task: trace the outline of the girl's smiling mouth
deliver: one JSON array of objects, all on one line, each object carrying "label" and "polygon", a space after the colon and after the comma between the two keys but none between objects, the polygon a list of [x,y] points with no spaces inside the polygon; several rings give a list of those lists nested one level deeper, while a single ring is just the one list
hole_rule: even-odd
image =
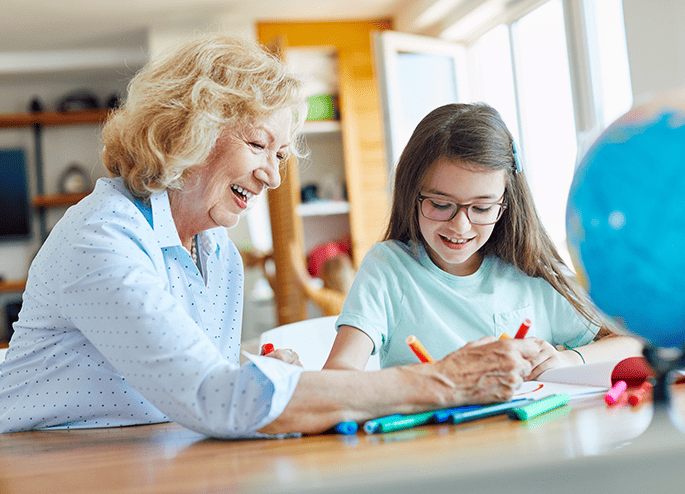
[{"label": "girl's smiling mouth", "polygon": [[455,239],[449,238],[442,235],[439,235],[444,244],[450,249],[458,250],[466,247],[474,238],[464,239],[463,238]]}]

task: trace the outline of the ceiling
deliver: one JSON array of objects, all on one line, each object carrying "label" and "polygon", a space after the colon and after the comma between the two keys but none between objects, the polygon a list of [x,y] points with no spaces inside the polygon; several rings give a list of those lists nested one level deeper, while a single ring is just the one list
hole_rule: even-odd
[{"label": "ceiling", "polygon": [[132,39],[144,38],[149,29],[161,29],[178,28],[202,31],[233,27],[252,26],[257,20],[345,20],[393,17],[395,13],[402,5],[415,0],[70,0],[2,0],[0,20],[0,52],[14,52],[77,49],[104,46],[116,46]]}]

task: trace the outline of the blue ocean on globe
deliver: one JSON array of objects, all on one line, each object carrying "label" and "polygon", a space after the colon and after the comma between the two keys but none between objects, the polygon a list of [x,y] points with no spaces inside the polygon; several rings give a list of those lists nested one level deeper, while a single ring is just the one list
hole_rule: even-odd
[{"label": "blue ocean on globe", "polygon": [[685,342],[685,112],[663,108],[659,113],[644,117],[638,112],[628,114],[606,130],[584,156],[574,176],[567,208],[567,229],[569,248],[580,277],[594,303],[605,313],[618,321],[631,332],[642,337],[652,346],[684,348]]}]

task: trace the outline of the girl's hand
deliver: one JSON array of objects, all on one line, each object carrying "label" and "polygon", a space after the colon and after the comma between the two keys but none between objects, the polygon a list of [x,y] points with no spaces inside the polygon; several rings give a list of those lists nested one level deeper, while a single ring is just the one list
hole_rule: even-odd
[{"label": "girl's hand", "polygon": [[545,371],[553,368],[560,367],[582,364],[582,360],[577,353],[569,350],[561,351],[556,350],[550,343],[534,338],[530,338],[538,341],[541,349],[533,369],[526,380],[535,380]]},{"label": "girl's hand", "polygon": [[302,365],[299,360],[299,357],[297,353],[290,349],[283,349],[271,350],[267,347],[268,352],[265,351],[265,345],[263,345],[260,351],[260,355],[278,359],[284,362],[302,367]]}]

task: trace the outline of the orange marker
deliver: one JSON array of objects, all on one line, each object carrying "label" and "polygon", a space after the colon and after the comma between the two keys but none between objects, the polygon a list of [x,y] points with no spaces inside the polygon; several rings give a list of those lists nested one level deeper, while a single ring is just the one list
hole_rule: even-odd
[{"label": "orange marker", "polygon": [[524,339],[531,325],[531,323],[530,319],[525,319],[519,328],[515,336],[515,339]]},{"label": "orange marker", "polygon": [[275,349],[273,344],[271,343],[265,343],[262,347],[262,355],[266,355],[274,351]]},{"label": "orange marker", "polygon": [[414,335],[410,335],[405,339],[407,344],[419,359],[422,362],[427,363],[431,363],[435,362],[435,361],[420,342]]},{"label": "orange marker", "polygon": [[504,334],[503,332],[499,338],[500,340],[505,339],[511,339],[511,338],[505,331]]}]

